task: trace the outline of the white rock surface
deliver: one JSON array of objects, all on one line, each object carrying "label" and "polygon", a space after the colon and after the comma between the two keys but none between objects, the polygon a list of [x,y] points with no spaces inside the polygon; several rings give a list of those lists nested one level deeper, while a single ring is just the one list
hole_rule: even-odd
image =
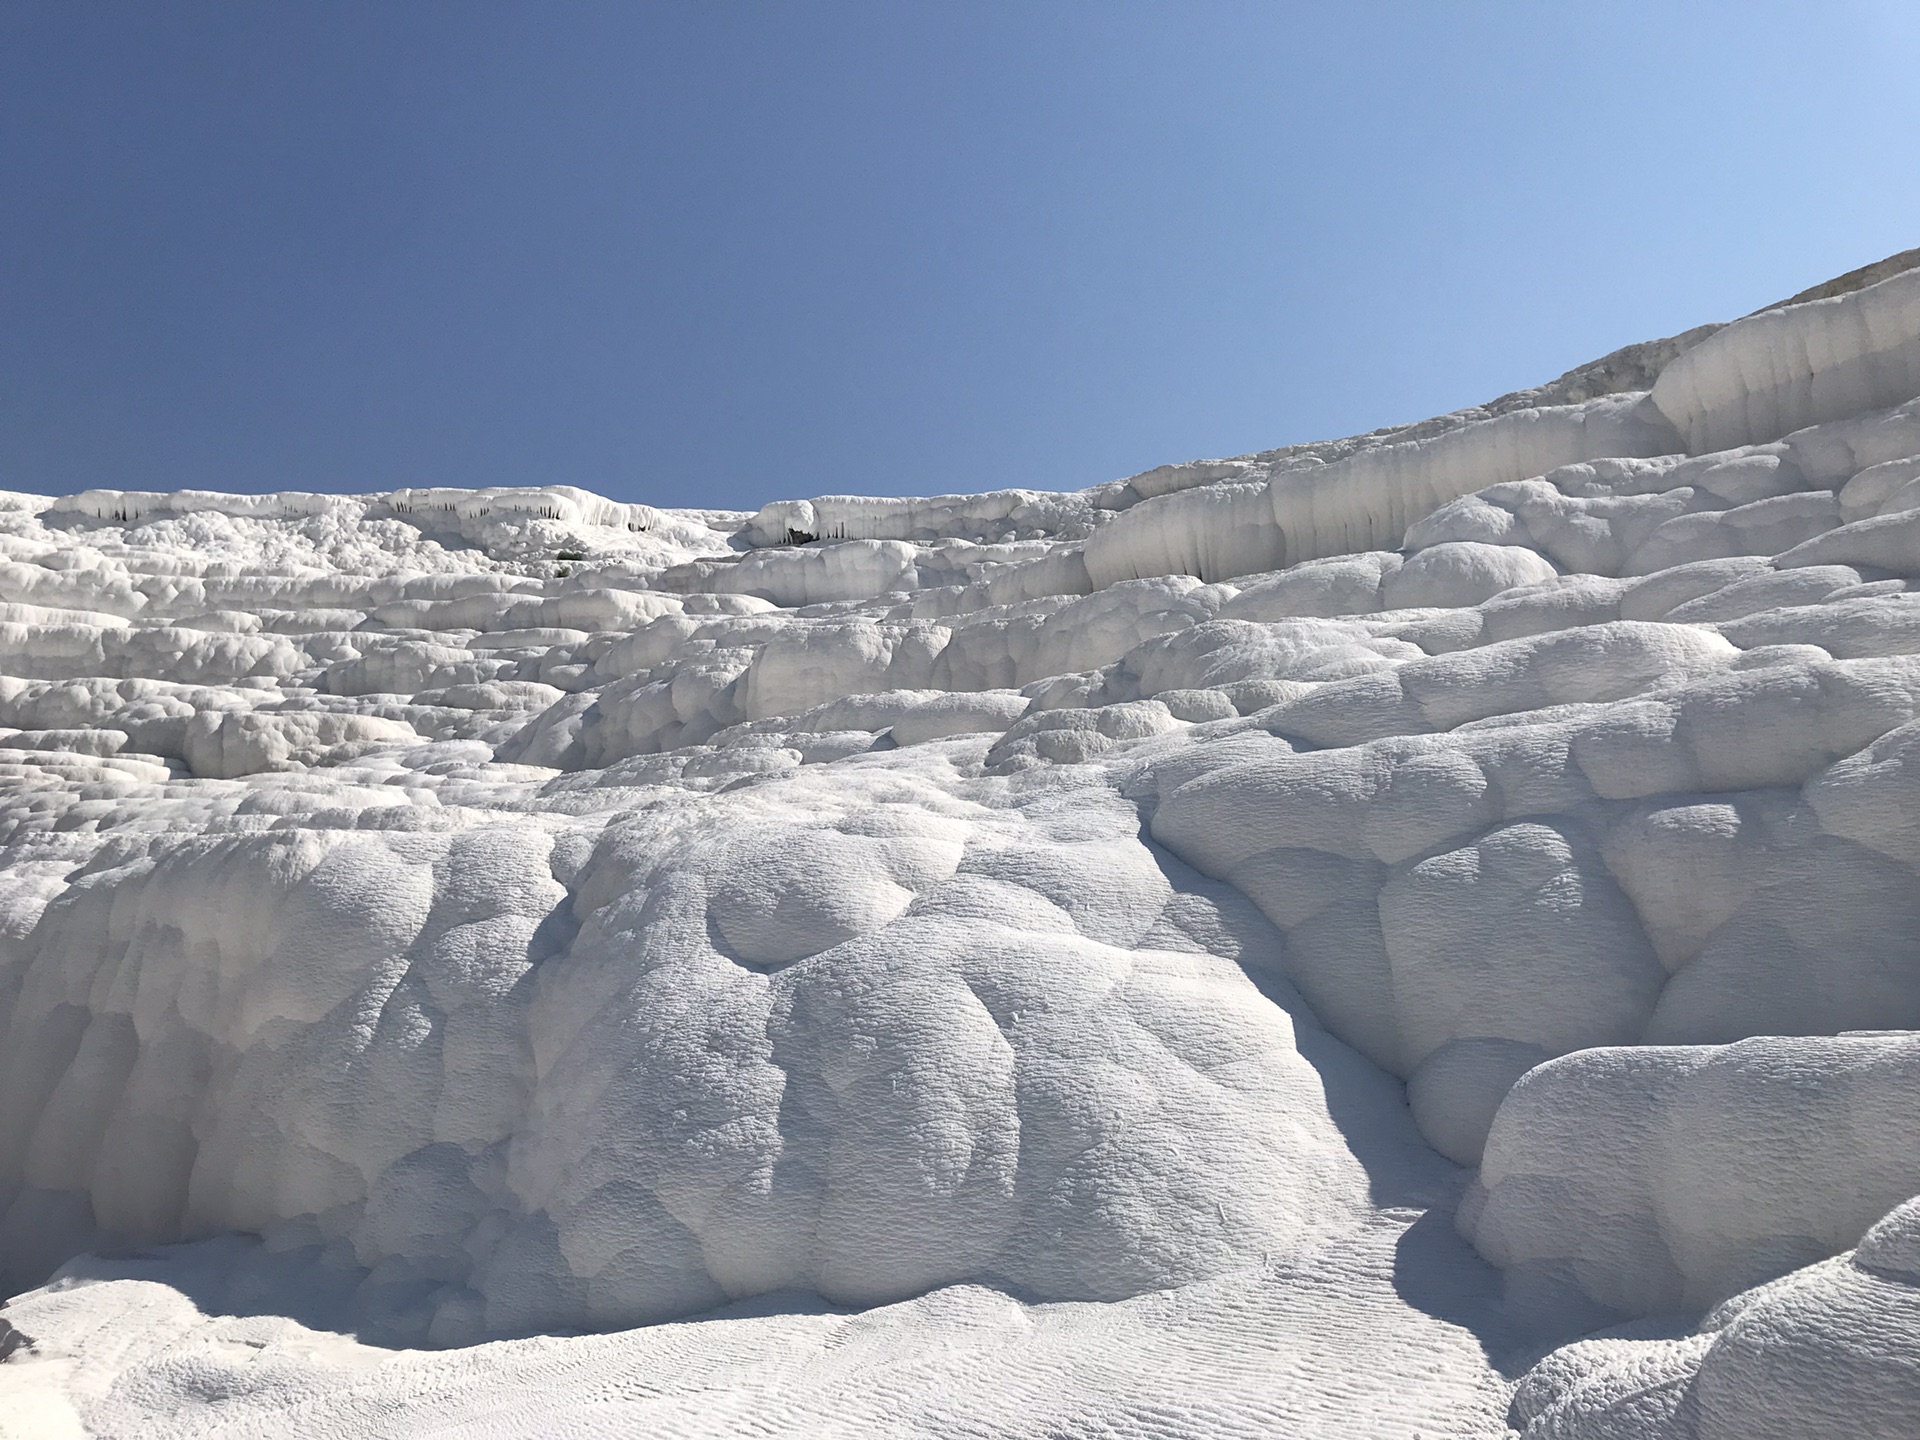
[{"label": "white rock surface", "polygon": [[1817,1263],[1742,1293],[1713,1310],[1697,1327],[1641,1324],[1561,1348],[1528,1373],[1518,1388],[1509,1418],[1527,1440],[1795,1440],[1799,1437],[1854,1435],[1866,1440],[1901,1440],[1920,1432],[1920,1352],[1913,1341],[1920,1324],[1920,1199],[1899,1205],[1869,1229],[1849,1254]]},{"label": "white rock surface", "polygon": [[0,1279],[0,1435],[1256,1434],[1584,1437],[1911,1435],[1920,1341],[1911,1205],[1920,1164],[1920,272],[1894,269],[1758,316],[1630,350],[1488,407],[1347,441],[1160,469],[1084,493],[786,500],[752,515],[619,505],[570,487],[358,496],[0,495]]}]

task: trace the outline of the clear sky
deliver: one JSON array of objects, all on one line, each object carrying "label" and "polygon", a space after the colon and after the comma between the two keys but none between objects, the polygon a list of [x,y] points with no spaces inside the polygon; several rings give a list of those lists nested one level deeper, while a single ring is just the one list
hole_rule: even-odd
[{"label": "clear sky", "polygon": [[753,508],[775,496],[1082,486],[1179,459],[1231,454],[1417,419],[1544,380],[1620,345],[1745,312],[1920,240],[1920,0],[1324,3],[929,0],[626,0],[0,1],[0,488],[330,489],[566,482],[652,503]]}]

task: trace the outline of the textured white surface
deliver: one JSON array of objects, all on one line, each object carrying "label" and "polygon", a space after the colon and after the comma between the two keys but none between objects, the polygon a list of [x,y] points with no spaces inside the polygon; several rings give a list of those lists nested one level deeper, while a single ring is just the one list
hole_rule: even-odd
[{"label": "textured white surface", "polygon": [[1908,1231],[1920,1141],[1920,319],[1913,273],[1618,356],[1491,407],[1355,440],[1161,469],[1085,493],[784,501],[753,516],[620,505],[568,488],[385,496],[0,496],[0,1259],[5,1285],[0,1435],[796,1434],[1489,1435],[1548,1437],[1909,1434],[1920,1336]]}]

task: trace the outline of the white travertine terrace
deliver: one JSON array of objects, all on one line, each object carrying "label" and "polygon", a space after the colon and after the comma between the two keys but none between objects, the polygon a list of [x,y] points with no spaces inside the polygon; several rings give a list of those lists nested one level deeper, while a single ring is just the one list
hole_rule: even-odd
[{"label": "white travertine terrace", "polygon": [[1310,1435],[1696,1440],[1920,1435],[1920,397],[1920,271],[1895,264],[1753,317],[1633,349],[1486,408],[1340,442],[1160,469],[1087,492],[783,501],[752,515],[622,505],[571,487],[362,495],[0,494],[0,1281],[0,1435]]}]

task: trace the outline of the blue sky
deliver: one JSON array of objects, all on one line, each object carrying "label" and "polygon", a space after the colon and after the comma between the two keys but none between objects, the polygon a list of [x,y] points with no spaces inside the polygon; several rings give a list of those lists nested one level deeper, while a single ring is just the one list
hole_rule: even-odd
[{"label": "blue sky", "polygon": [[1179,459],[1238,453],[1419,418],[1542,381],[1624,343],[1739,314],[1920,240],[1920,0],[1810,3],[1132,3],[1128,0],[608,3],[0,0],[0,488],[330,489],[566,482],[652,503],[750,508],[786,495],[1077,487]]}]

